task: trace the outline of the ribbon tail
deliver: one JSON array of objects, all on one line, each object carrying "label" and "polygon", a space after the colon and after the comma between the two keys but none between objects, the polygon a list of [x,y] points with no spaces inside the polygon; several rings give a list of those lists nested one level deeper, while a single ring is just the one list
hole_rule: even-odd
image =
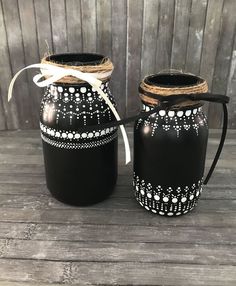
[{"label": "ribbon tail", "polygon": [[128,164],[131,160],[131,154],[130,149],[129,142],[126,131],[124,127],[124,125],[121,125],[120,127],[123,138],[124,143],[125,147],[125,152],[126,164]]},{"label": "ribbon tail", "polygon": [[[126,163],[127,165],[131,160],[131,154],[130,149],[129,142],[126,131],[123,124],[122,126],[121,124],[120,128],[122,135],[125,147]],[[108,105],[113,113],[115,117],[118,121],[121,120],[121,119],[115,108],[111,102],[106,94],[102,91],[100,87],[96,86],[93,85],[93,86],[102,97]]]},{"label": "ribbon tail", "polygon": [[11,100],[12,96],[12,95],[14,84],[17,78],[24,70],[34,68],[44,68],[48,69],[49,67],[50,66],[46,64],[42,64],[38,63],[39,64],[33,64],[26,67],[20,70],[15,74],[10,83],[8,91],[8,103]]}]

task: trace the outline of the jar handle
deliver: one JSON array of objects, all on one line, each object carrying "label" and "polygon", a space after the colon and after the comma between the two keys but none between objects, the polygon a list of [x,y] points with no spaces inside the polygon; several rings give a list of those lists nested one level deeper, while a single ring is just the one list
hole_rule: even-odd
[{"label": "jar handle", "polygon": [[219,145],[215,156],[213,162],[203,183],[205,185],[207,184],[215,168],[221,153],[223,148],[226,136],[227,131],[228,119],[228,114],[227,107],[225,103],[222,103],[223,111],[223,123],[221,137]]},{"label": "jar handle", "polygon": [[226,136],[228,123],[228,114],[227,105],[226,105],[229,101],[229,97],[224,95],[207,93],[202,93],[197,94],[192,94],[184,95],[184,94],[175,99],[173,95],[172,95],[167,98],[171,101],[177,103],[177,101],[182,101],[187,98],[191,100],[196,101],[201,100],[210,102],[221,103],[223,108],[223,121],[222,132],[220,142],[215,156],[213,160],[213,162],[203,183],[205,185],[207,184],[215,168],[218,161],[223,148]]},{"label": "jar handle", "polygon": [[215,168],[223,148],[226,136],[228,123],[228,112],[226,104],[229,102],[229,97],[224,95],[215,94],[207,93],[202,93],[197,94],[183,94],[175,99],[174,98],[175,94],[174,96],[172,95],[168,97],[168,100],[172,105],[174,101],[176,104],[178,100],[180,102],[186,99],[191,99],[189,100],[196,101],[201,100],[210,102],[221,103],[223,108],[223,121],[222,132],[220,142],[215,156],[213,160],[213,162],[203,183],[205,185],[207,184]]},{"label": "jar handle", "polygon": [[205,179],[204,179],[203,183],[205,186],[208,182],[215,168],[218,161],[223,148],[226,136],[228,123],[228,112],[226,103],[228,103],[230,98],[224,95],[214,94],[208,93],[204,93],[202,94],[194,94],[189,97],[193,100],[203,100],[211,102],[220,103],[222,104],[223,110],[223,123],[221,137],[219,145],[215,156],[212,164]]}]

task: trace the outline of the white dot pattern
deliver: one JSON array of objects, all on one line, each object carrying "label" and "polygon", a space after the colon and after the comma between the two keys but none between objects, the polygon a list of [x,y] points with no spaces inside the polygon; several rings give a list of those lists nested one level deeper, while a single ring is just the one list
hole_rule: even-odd
[{"label": "white dot pattern", "polygon": [[[199,129],[202,127],[208,127],[206,116],[203,114],[202,107],[194,108],[190,109],[182,110],[171,110],[167,112],[162,109],[146,118],[147,119],[139,119],[136,124],[136,129],[141,128],[141,126],[150,127],[150,132],[151,136],[152,136],[161,129],[167,132],[174,130],[178,138],[181,134],[181,133],[185,131],[194,130],[197,136],[199,133]],[[143,111],[150,111],[153,107],[143,104]]]},{"label": "white dot pattern", "polygon": [[134,173],[133,185],[134,187],[135,196],[140,205],[154,213],[162,215],[171,216],[176,216],[187,213],[193,209],[196,205],[201,194],[202,190],[202,179],[200,179],[196,182],[189,186],[175,187],[177,188],[169,187],[165,188],[161,186],[155,186],[150,183],[151,182],[147,183],[144,179],[142,179]]},{"label": "white dot pattern", "polygon": [[[117,127],[114,127],[85,132],[79,131],[81,127],[92,125],[99,125],[114,120],[114,116],[106,103],[91,86],[87,84],[83,85],[72,85],[74,86],[52,84],[48,87],[41,103],[40,116],[40,127],[43,140],[48,143],[59,148],[79,149],[80,148],[90,148],[106,144],[117,137]],[[106,93],[113,105],[115,106],[114,98],[112,96],[107,82],[101,85],[101,87],[104,93]]]}]

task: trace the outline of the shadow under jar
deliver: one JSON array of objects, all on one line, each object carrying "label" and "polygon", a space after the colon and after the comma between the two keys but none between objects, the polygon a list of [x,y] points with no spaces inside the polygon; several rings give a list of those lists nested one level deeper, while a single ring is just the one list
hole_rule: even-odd
[{"label": "shadow under jar", "polygon": [[[48,86],[42,99],[40,113],[40,124],[45,166],[47,186],[52,195],[60,201],[73,205],[89,205],[103,200],[110,195],[114,188],[117,178],[117,128],[110,128],[102,129],[86,132],[81,132],[79,128],[94,125],[98,125],[115,120],[113,114],[108,106],[102,98],[89,84],[84,82],[76,83],[58,83],[57,82]],[[88,54],[58,54],[52,55],[46,58],[47,61],[61,65],[74,66],[94,66],[99,65],[107,59],[103,56],[98,54]],[[102,83],[101,88],[115,106],[115,103],[109,88],[109,78]]]},{"label": "shadow under jar", "polygon": [[[172,216],[185,214],[192,210],[196,205],[202,191],[202,187],[206,152],[208,136],[208,128],[206,116],[204,115],[201,102],[184,102],[183,104],[174,106],[167,110],[160,106],[157,112],[144,119],[137,120],[134,127],[134,176],[133,180],[135,196],[140,205],[153,212],[161,215]],[[207,92],[207,85],[206,81],[199,77],[187,74],[158,74],[149,76],[144,79],[144,83],[157,90],[159,95],[166,95],[186,93],[202,93]],[[143,105],[143,111],[148,111],[156,106],[148,96],[144,96],[140,94]]]}]

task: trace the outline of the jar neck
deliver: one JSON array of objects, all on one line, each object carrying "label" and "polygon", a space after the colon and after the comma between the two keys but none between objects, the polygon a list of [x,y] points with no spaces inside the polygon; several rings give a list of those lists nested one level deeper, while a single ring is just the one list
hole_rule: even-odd
[{"label": "jar neck", "polygon": [[[183,94],[188,94],[205,93],[209,90],[207,84],[205,80],[197,76],[189,74],[179,73],[166,73],[162,74],[158,74],[147,76],[141,83],[139,89],[140,92],[139,95],[142,101],[146,104],[150,105],[155,106],[160,104],[160,97],[163,97],[171,95],[175,95],[177,96]],[[200,102],[190,101],[192,100],[187,100],[173,107],[177,108],[187,106],[194,106]]]}]

